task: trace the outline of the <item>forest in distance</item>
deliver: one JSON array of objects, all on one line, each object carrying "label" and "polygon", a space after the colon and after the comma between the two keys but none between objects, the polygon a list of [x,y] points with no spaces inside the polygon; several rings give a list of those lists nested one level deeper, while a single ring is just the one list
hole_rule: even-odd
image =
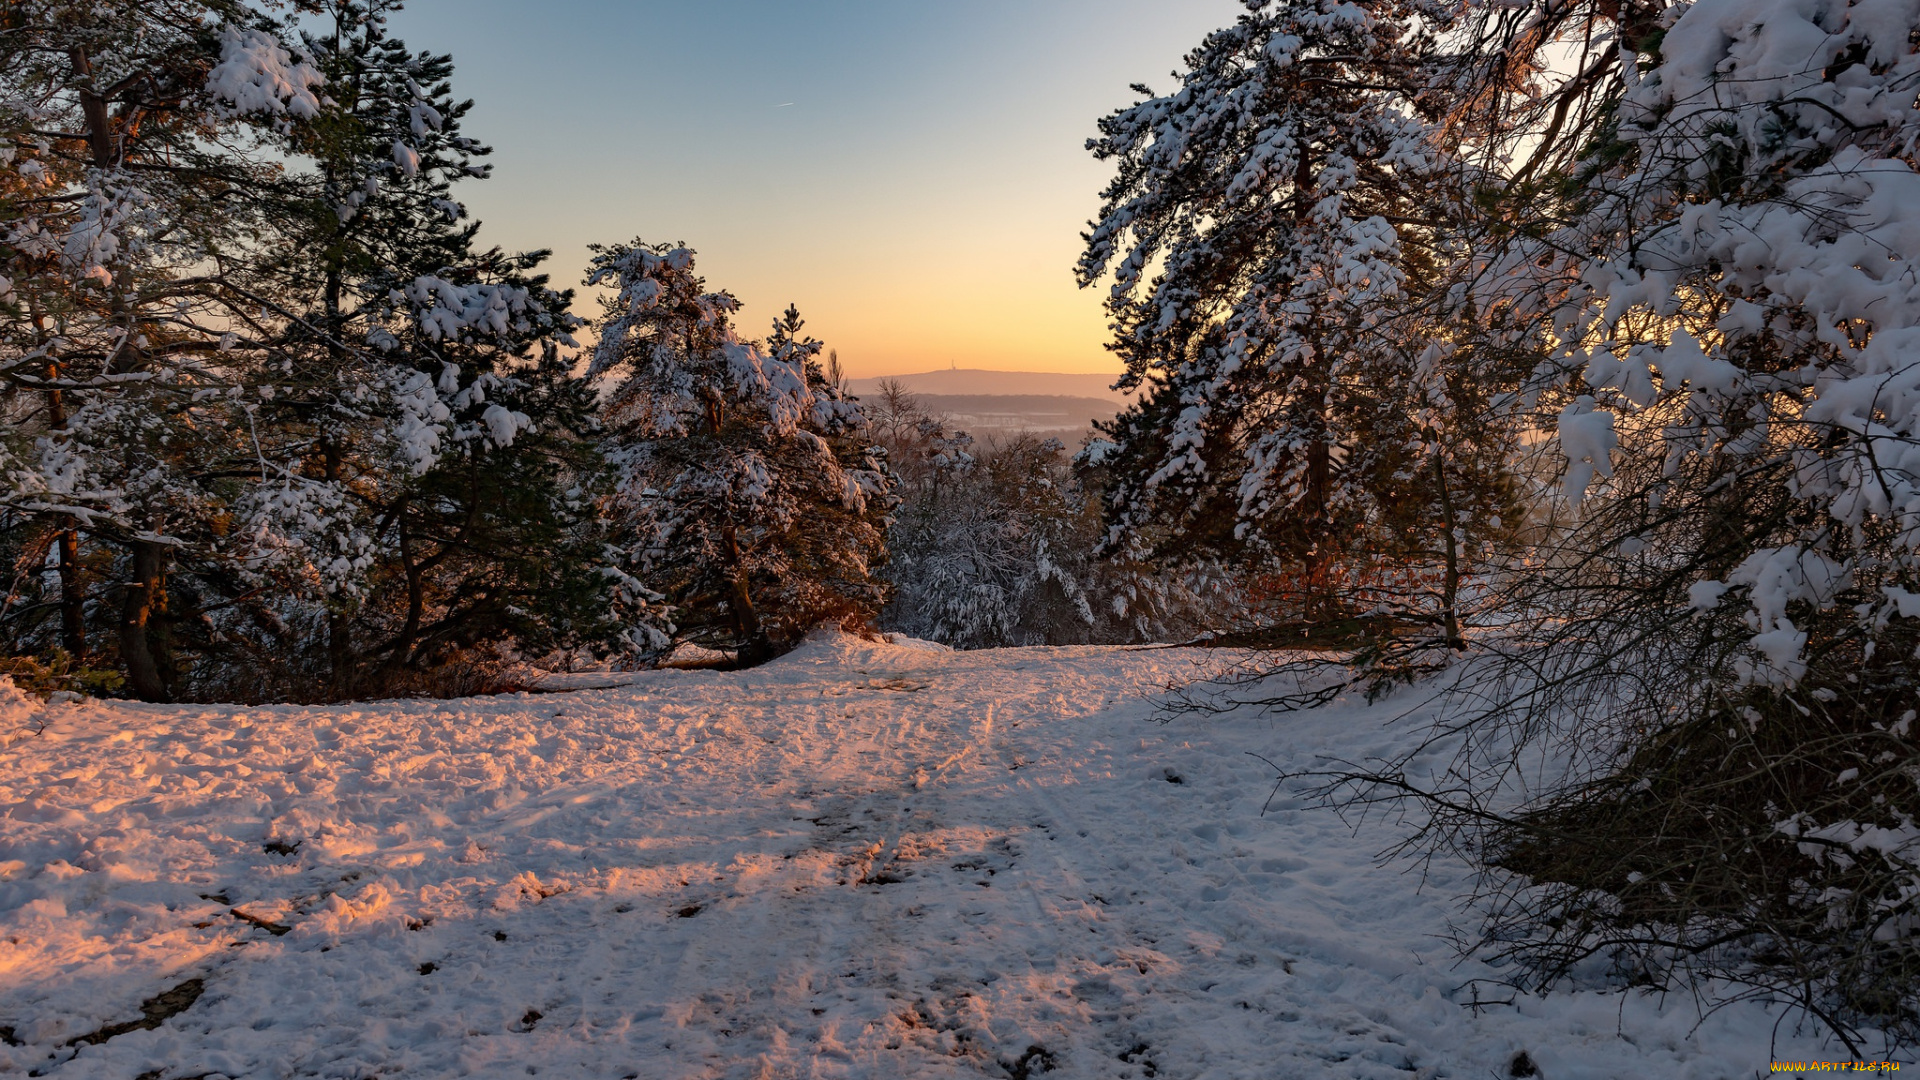
[{"label": "forest in distance", "polygon": [[544,673],[653,671],[692,655],[733,672],[756,670],[827,634],[959,648],[1205,645],[1233,664],[1168,693],[1164,714],[1190,719],[1419,699],[1431,732],[1379,757],[1315,760],[1278,778],[1329,810],[1403,809],[1416,825],[1397,850],[1470,862],[1477,924],[1460,942],[1529,990],[1591,984],[1787,1003],[1854,1054],[1920,1040],[1920,248],[1920,11],[1908,0],[1244,0],[1234,21],[1193,43],[1169,85],[1121,87],[1085,147],[1108,174],[1071,271],[1102,299],[1119,373],[1102,393],[1041,384],[973,395],[952,381],[851,380],[796,306],[746,326],[740,298],[702,275],[697,238],[603,236],[579,280],[555,280],[547,252],[491,248],[460,197],[491,172],[453,57],[389,30],[396,0],[17,0],[0,14],[0,690],[47,707],[86,700],[291,706],[464,698],[530,688]]}]

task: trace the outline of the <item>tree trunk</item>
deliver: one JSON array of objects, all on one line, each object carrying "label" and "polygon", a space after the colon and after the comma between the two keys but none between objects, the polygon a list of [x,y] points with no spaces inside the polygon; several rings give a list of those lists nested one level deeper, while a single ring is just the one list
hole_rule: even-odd
[{"label": "tree trunk", "polygon": [[[1336,606],[1333,598],[1331,582],[1334,562],[1333,541],[1328,511],[1331,483],[1331,452],[1324,432],[1309,445],[1307,477],[1312,551],[1308,576],[1309,591],[1306,615],[1308,622],[1324,622],[1333,619]],[[1324,430],[1324,418],[1320,418]]]},{"label": "tree trunk", "polygon": [[[1325,405],[1325,387],[1317,387],[1318,395],[1311,409],[1315,430],[1306,450],[1306,502],[1308,546],[1304,576],[1303,621],[1310,624],[1330,622],[1335,610],[1331,584],[1335,555],[1328,511],[1332,480],[1332,462]],[[1317,202],[1317,159],[1309,147],[1300,150],[1292,185],[1292,212],[1296,227],[1308,221]],[[1326,369],[1318,335],[1310,332],[1308,336],[1320,382],[1324,379]]]},{"label": "tree trunk", "polygon": [[1443,546],[1445,565],[1442,600],[1445,640],[1447,647],[1457,650],[1464,650],[1466,646],[1460,632],[1457,613],[1457,598],[1461,578],[1456,534],[1457,522],[1446,478],[1443,457],[1436,453],[1434,460],[1434,474],[1444,517]]},{"label": "tree trunk", "polygon": [[132,580],[127,583],[120,627],[120,650],[131,690],[141,700],[153,702],[171,701],[166,637],[165,547],[157,543],[137,541],[132,544]]},{"label": "tree trunk", "polygon": [[77,533],[69,516],[63,519],[65,525],[56,538],[59,560],[58,571],[61,589],[61,601],[62,647],[76,664],[86,655],[86,642],[84,616],[84,604],[80,574]]},{"label": "tree trunk", "polygon": [[407,582],[408,610],[406,621],[397,638],[386,665],[389,670],[397,670],[411,664],[418,634],[424,620],[424,584],[422,568],[413,556],[412,539],[407,527],[405,504],[395,513],[401,565]]},{"label": "tree trunk", "polygon": [[732,576],[729,605],[734,618],[736,634],[739,644],[736,655],[737,664],[742,667],[756,666],[772,658],[772,646],[762,627],[752,603],[747,574],[735,527],[729,524],[722,529],[731,564]]},{"label": "tree trunk", "polygon": [[[163,544],[137,540],[131,544],[132,580],[127,583],[119,629],[120,651],[132,692],[145,701],[170,701],[171,659],[169,654],[165,576],[168,553]],[[80,94],[87,149],[93,166],[104,171],[119,165],[123,148],[106,99],[95,86],[87,85]],[[125,256],[115,262],[111,306],[117,318],[130,315],[126,292],[118,283],[124,282]],[[96,75],[86,49],[76,46],[68,52],[72,75],[89,81]],[[122,374],[139,368],[141,351],[127,346],[109,371]],[[64,571],[66,548],[63,541],[62,551]],[[77,542],[74,552],[77,565]]]},{"label": "tree trunk", "polygon": [[335,693],[344,696],[350,688],[353,665],[349,621],[344,613],[330,610],[327,616],[327,650],[330,684]]},{"label": "tree trunk", "polygon": [[[327,616],[327,643],[328,676],[330,688],[337,697],[349,696],[353,679],[353,662],[350,625],[347,615],[339,609],[329,609]],[[329,437],[323,443],[324,478],[331,484],[337,484],[342,473],[341,453],[337,444]]]},{"label": "tree trunk", "polygon": [[[86,128],[86,140],[91,162],[95,167],[103,170],[112,168],[116,163],[117,152],[107,100],[90,84],[80,94],[83,115]],[[93,72],[91,61],[84,48],[77,46],[68,51],[72,75],[78,78],[91,79]]]}]

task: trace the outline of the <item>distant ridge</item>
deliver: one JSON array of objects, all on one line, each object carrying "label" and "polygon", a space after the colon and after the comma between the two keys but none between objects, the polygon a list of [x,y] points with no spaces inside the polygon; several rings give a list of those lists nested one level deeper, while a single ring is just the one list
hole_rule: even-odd
[{"label": "distant ridge", "polygon": [[1129,397],[1110,389],[1118,374],[1003,371],[979,369],[948,369],[919,373],[849,380],[854,393],[863,395],[875,392],[884,378],[896,379],[912,393],[939,395],[1033,395],[1106,398],[1121,404]]},{"label": "distant ridge", "polygon": [[1095,422],[1111,420],[1125,405],[1121,399],[1111,396],[1097,398],[1059,395],[968,395],[914,394],[915,399],[924,411],[945,419],[949,426],[978,436],[1022,432],[1061,437],[1076,447]]}]

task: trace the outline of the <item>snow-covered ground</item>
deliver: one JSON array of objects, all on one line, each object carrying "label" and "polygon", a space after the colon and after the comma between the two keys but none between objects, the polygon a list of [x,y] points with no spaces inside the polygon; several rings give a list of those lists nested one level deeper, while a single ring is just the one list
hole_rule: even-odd
[{"label": "snow-covered ground", "polygon": [[966,653],[831,637],[758,670],[647,672],[621,687],[443,702],[389,702],[337,708],[57,705],[0,727],[0,1038],[0,1074],[90,1078],[551,1076],[556,1077],[1506,1077],[1523,1050],[1545,1078],[1755,1077],[1773,1056],[1832,1056],[1754,1005],[1700,1019],[1690,1002],[1634,995],[1570,993],[1474,1011],[1460,987],[1484,969],[1456,963],[1444,936],[1466,870],[1439,863],[1425,882],[1372,858],[1399,835],[1390,821],[1351,831],[1331,815],[1292,807],[1262,815],[1273,773],[1248,750],[1286,766],[1329,753],[1358,758],[1402,738],[1379,709],[1339,705],[1301,717],[1156,721],[1151,694],[1219,659],[1197,650],[1031,649]]}]

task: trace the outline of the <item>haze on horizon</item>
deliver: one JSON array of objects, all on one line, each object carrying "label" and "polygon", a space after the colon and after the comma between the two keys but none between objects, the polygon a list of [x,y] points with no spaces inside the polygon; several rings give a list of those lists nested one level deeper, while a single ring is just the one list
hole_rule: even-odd
[{"label": "haze on horizon", "polygon": [[[756,335],[791,301],[854,378],[964,368],[1062,372],[1114,372],[1099,289],[1078,290],[1071,271],[1110,169],[1083,150],[1099,117],[1134,100],[1129,84],[1168,88],[1183,51],[1238,14],[1235,0],[1050,0],[1045,4],[984,0],[964,5],[851,0],[815,3],[562,0],[532,12],[502,0],[413,0],[390,27],[413,47],[453,53],[456,97],[476,99],[465,132],[495,147],[493,179],[465,184],[456,193],[483,224],[482,241],[510,249],[553,248],[549,269],[557,285],[579,285],[590,242],[681,241],[696,249],[709,287],[727,289],[744,301],[741,328]],[[577,313],[598,314],[592,296],[582,296]]]}]

